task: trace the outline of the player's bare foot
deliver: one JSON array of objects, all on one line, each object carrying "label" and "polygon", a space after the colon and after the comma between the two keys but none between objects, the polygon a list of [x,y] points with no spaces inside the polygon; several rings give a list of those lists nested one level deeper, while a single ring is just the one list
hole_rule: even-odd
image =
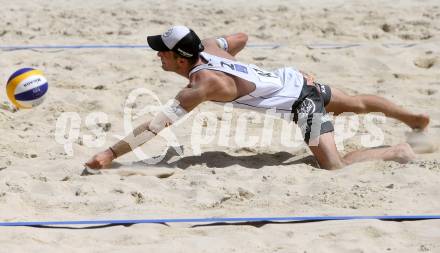
[{"label": "player's bare foot", "polygon": [[403,144],[396,145],[393,150],[395,157],[391,160],[401,163],[406,163],[410,161],[415,159],[416,156],[410,145],[407,143],[401,143]]},{"label": "player's bare foot", "polygon": [[426,114],[419,114],[413,117],[415,118],[409,122],[408,125],[414,130],[424,130],[428,125],[430,121],[430,117]]}]

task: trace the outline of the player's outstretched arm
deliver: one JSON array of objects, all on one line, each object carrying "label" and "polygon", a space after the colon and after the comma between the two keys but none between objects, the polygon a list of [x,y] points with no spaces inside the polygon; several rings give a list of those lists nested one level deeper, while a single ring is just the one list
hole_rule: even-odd
[{"label": "player's outstretched arm", "polygon": [[175,99],[168,102],[154,118],[140,125],[134,129],[132,133],[109,148],[93,156],[85,165],[92,169],[99,169],[109,167],[113,160],[131,151],[152,139],[162,130],[185,116],[190,111],[203,102],[210,99],[210,85],[204,85],[197,88],[185,88],[179,92]]}]

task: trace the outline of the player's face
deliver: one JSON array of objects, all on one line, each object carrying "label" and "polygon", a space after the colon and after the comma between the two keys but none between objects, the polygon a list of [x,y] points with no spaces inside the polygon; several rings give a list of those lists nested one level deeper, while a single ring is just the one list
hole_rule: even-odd
[{"label": "player's face", "polygon": [[162,68],[166,71],[175,71],[177,68],[177,60],[175,56],[174,58],[174,53],[171,51],[159,51],[157,54],[159,58],[160,57],[162,64]]}]

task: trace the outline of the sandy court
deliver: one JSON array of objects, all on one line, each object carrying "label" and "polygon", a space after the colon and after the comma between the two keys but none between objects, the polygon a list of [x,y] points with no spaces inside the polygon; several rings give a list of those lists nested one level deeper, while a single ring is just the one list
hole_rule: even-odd
[{"label": "sandy court", "polygon": [[[235,136],[238,119],[246,111],[234,110],[230,131],[221,136],[219,128],[226,120],[223,107],[212,103],[204,103],[186,122],[172,128],[185,152],[181,158],[171,151],[164,161],[154,166],[142,163],[132,154],[122,157],[115,166],[99,175],[81,176],[83,164],[95,153],[108,147],[124,135],[124,106],[130,93],[137,88],[148,88],[162,103],[171,98],[188,81],[174,74],[163,72],[155,52],[142,48],[116,48],[1,50],[0,75],[3,85],[14,71],[25,66],[42,69],[49,82],[49,92],[43,104],[35,108],[16,112],[0,111],[0,221],[217,217],[356,215],[440,215],[440,152],[436,148],[439,144],[440,126],[440,4],[436,1],[294,1],[207,1],[200,3],[188,1],[50,1],[0,1],[2,8],[0,35],[1,46],[108,44],[146,45],[146,35],[160,33],[173,24],[183,24],[192,28],[203,38],[239,32],[248,33],[250,47],[239,54],[237,59],[270,69],[289,65],[314,74],[319,81],[353,94],[374,94],[383,96],[406,108],[431,115],[431,123],[424,137],[411,139],[413,145],[419,145],[417,159],[407,164],[377,161],[359,163],[337,171],[327,171],[316,168],[316,163],[304,145],[287,148],[280,133],[284,130],[282,120],[275,120],[272,142],[251,147],[240,147]],[[139,252],[151,249],[163,252],[440,252],[440,220],[394,222],[358,220],[291,224],[203,226],[190,227],[197,224],[139,224],[128,227],[116,226],[82,230],[21,227],[1,227],[0,252],[54,251],[60,249],[67,252]],[[342,116],[334,119],[342,154],[363,147],[362,137],[369,132],[365,124],[350,130],[346,124],[351,120],[365,121],[365,117]],[[201,155],[194,148],[191,137],[195,125],[204,125],[196,115],[207,110],[214,112],[219,125],[211,142],[198,145]],[[383,145],[392,145],[404,142],[411,137],[410,128],[394,119],[378,120],[375,125],[384,133]],[[57,121],[67,113],[79,119],[79,131],[69,153],[57,139]],[[261,138],[264,126],[259,115],[249,114],[248,135]],[[160,137],[141,149],[148,155],[160,155],[167,143]],[[156,97],[144,95],[130,105],[135,114],[149,104],[156,103]],[[103,114],[106,122],[93,129],[87,121]],[[101,142],[96,141],[96,131],[103,134]],[[3,87],[0,98],[7,100]],[[141,116],[133,124],[143,122]]]}]

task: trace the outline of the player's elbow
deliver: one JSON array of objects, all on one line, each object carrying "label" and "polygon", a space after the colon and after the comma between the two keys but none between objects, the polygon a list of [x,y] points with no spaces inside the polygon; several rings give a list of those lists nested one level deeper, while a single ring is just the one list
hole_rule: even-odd
[{"label": "player's elbow", "polygon": [[241,32],[233,35],[232,37],[228,38],[229,47],[228,52],[232,55],[234,56],[243,49],[246,45],[248,38],[247,34]]},{"label": "player's elbow", "polygon": [[247,41],[248,39],[248,35],[246,33],[242,32],[239,32],[235,34],[236,38],[243,41]]},{"label": "player's elbow", "polygon": [[248,40],[248,35],[246,33],[240,32],[236,34],[237,38],[237,40],[241,45],[242,43],[243,47],[245,46]]}]

